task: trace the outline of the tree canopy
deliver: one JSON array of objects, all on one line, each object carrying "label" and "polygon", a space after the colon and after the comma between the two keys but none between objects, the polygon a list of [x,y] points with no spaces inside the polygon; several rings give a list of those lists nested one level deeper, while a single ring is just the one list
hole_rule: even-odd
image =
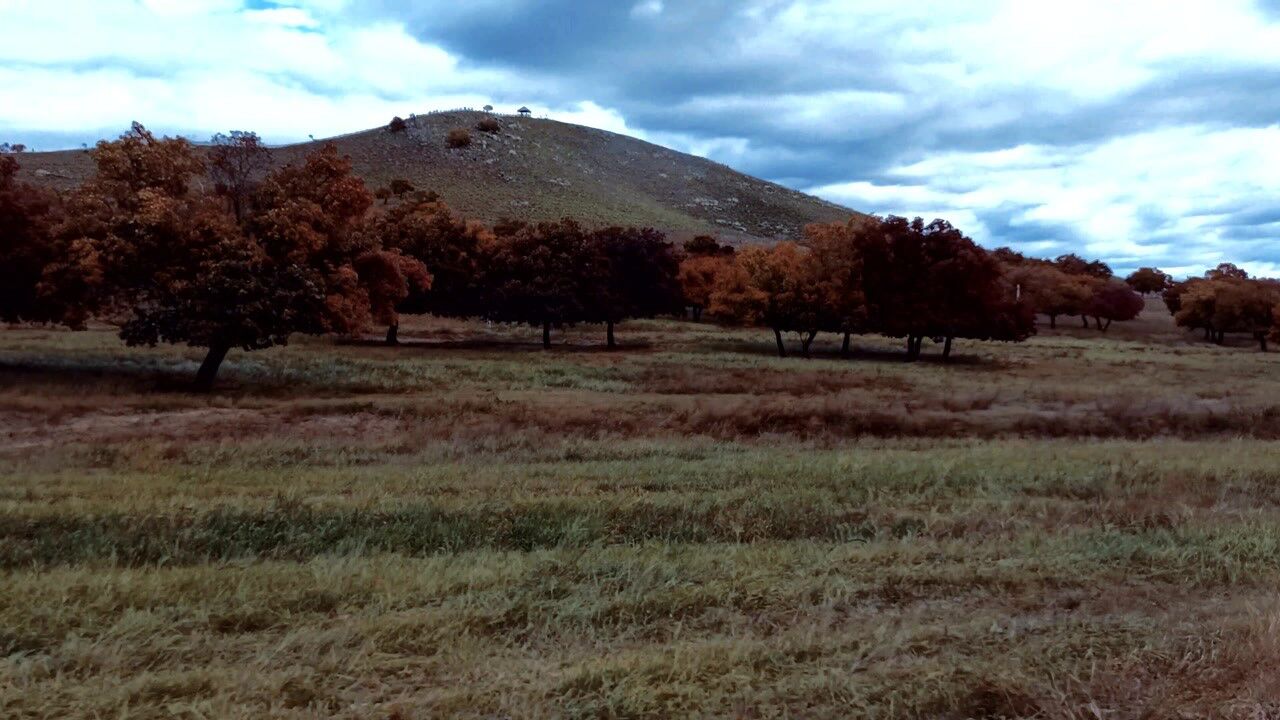
[{"label": "tree canopy", "polygon": [[79,298],[85,313],[110,307],[118,310],[121,337],[129,344],[183,343],[208,349],[196,382],[203,390],[211,386],[229,349],[255,350],[286,343],[291,333],[357,333],[369,320],[373,311],[369,292],[355,266],[356,260],[376,248],[361,244],[356,228],[372,201],[363,184],[351,174],[350,163],[330,145],[312,154],[304,162],[271,172],[255,187],[237,186],[245,197],[240,218],[217,197],[192,191],[193,179],[205,171],[205,165],[187,140],[158,138],[138,124],[117,141],[100,143],[94,153],[97,175],[74,195],[67,221],[58,229],[64,241],[87,260],[72,264],[59,275],[60,284],[95,289]]},{"label": "tree canopy", "polygon": [[731,268],[721,273],[711,299],[711,313],[738,322],[758,323],[773,329],[779,353],[784,355],[783,332],[800,333],[802,353],[807,354],[814,336],[823,330],[845,333],[847,350],[848,333],[870,331],[906,339],[909,358],[918,358],[924,337],[944,343],[943,355],[949,357],[954,338],[1023,340],[1034,331],[1031,306],[1018,301],[997,260],[948,223],[890,217],[883,220],[857,218],[849,223],[813,226],[806,232],[806,246],[783,242],[771,249],[748,248],[738,253]]},{"label": "tree canopy", "polygon": [[63,254],[54,244],[51,231],[57,220],[58,200],[52,193],[16,180],[19,163],[12,155],[0,153],[0,321],[9,322],[47,321],[53,318],[53,309],[42,295],[46,268]]}]

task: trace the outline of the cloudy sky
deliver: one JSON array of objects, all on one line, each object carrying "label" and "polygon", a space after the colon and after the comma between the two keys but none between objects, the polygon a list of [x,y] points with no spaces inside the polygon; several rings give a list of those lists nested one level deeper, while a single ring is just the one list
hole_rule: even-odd
[{"label": "cloudy sky", "polygon": [[1105,258],[1121,269],[1149,263],[1186,274],[1229,258],[1258,273],[1280,275],[1280,0],[544,0],[0,0],[0,139],[53,150],[116,135],[135,118],[158,130],[200,137],[231,129],[251,129],[278,143],[383,125],[391,115],[489,103],[506,110],[526,103],[538,114],[622,132],[709,158],[867,212],[947,217],[987,246],[1009,245],[1044,257],[1071,251]]}]

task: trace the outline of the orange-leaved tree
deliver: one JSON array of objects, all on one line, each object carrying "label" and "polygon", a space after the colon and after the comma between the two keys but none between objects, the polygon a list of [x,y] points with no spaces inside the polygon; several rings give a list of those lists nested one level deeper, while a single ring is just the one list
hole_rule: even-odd
[{"label": "orange-leaved tree", "polygon": [[687,256],[681,261],[678,269],[677,278],[681,288],[684,305],[691,309],[692,316],[695,321],[700,321],[704,310],[709,306],[712,294],[720,273],[731,264],[732,258],[723,255],[700,254]]},{"label": "orange-leaved tree", "polygon": [[252,195],[251,209],[239,224],[221,199],[193,191],[191,181],[206,169],[194,149],[186,140],[158,138],[137,123],[117,141],[100,143],[94,153],[97,175],[78,191],[59,234],[94,262],[72,263],[57,279],[71,287],[90,286],[79,276],[96,272],[94,292],[81,298],[88,308],[119,319],[121,337],[129,344],[183,343],[207,349],[195,382],[198,390],[212,387],[222,361],[232,348],[255,350],[286,343],[291,333],[355,333],[368,321],[371,311],[369,294],[353,264],[372,248],[362,245],[355,230],[372,201],[362,182],[351,175],[349,163],[330,145],[300,163],[270,173]]},{"label": "orange-leaved tree", "polygon": [[1006,274],[1022,297],[1037,313],[1049,316],[1051,328],[1056,328],[1058,316],[1084,315],[1093,296],[1092,278],[1064,273],[1051,263],[1028,262],[1014,267],[1006,267]]},{"label": "orange-leaved tree", "polygon": [[851,335],[869,329],[866,299],[863,284],[863,247],[879,230],[879,221],[873,217],[857,216],[843,223],[815,224],[806,227],[804,244],[809,250],[810,280],[815,283],[823,308],[821,329],[842,334],[842,356],[848,357],[851,346]]},{"label": "orange-leaved tree", "polygon": [[811,252],[794,243],[784,242],[771,248],[749,247],[736,254],[733,265],[720,274],[710,302],[710,312],[721,319],[744,324],[760,324],[773,330],[779,357],[787,356],[782,334],[795,331],[801,335],[802,354],[807,356],[812,342],[818,331],[829,326],[829,300],[820,278],[821,269]]},{"label": "orange-leaved tree", "polygon": [[[377,243],[429,268],[432,280],[428,286],[414,285],[398,308],[401,312],[413,314],[429,313],[451,317],[471,317],[483,314],[481,276],[482,247],[491,241],[491,232],[480,223],[465,221],[434,195],[425,195],[391,208],[371,221],[369,228]],[[398,324],[390,324],[387,336],[388,345],[397,343]]]},{"label": "orange-leaved tree", "polygon": [[1232,266],[1225,273],[1220,265],[1202,278],[1194,278],[1174,286],[1166,294],[1166,302],[1180,327],[1203,330],[1206,339],[1221,345],[1227,333],[1246,333],[1252,336],[1263,352],[1267,350],[1268,337],[1273,331],[1275,313],[1280,305],[1280,283],[1273,280],[1253,279]]}]

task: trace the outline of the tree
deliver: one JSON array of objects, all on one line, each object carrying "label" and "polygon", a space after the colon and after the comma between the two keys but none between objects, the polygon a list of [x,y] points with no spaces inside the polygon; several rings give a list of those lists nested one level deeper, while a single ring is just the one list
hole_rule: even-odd
[{"label": "tree", "polygon": [[415,191],[414,185],[406,179],[400,178],[392,180],[388,187],[390,193],[402,200],[404,196]]},{"label": "tree", "polygon": [[1143,295],[1162,293],[1173,284],[1172,277],[1156,268],[1145,267],[1139,269],[1127,277],[1125,282],[1136,291]]},{"label": "tree", "polygon": [[782,334],[789,331],[801,334],[802,354],[808,355],[812,341],[827,319],[824,290],[816,279],[819,269],[808,251],[795,243],[785,242],[770,248],[750,247],[737,254],[731,271],[721,273],[711,299],[711,312],[720,318],[744,324],[761,324],[773,330],[779,356],[787,356]]},{"label": "tree", "polygon": [[1249,279],[1249,274],[1244,270],[1231,263],[1224,262],[1205,273],[1205,277],[1212,280],[1217,279],[1226,279],[1245,280]]},{"label": "tree", "polygon": [[209,174],[214,183],[214,192],[226,198],[232,213],[238,223],[244,222],[252,194],[272,165],[272,154],[255,132],[233,131],[229,135],[219,134],[213,136],[207,156]]},{"label": "tree", "polygon": [[[768,302],[768,295],[756,286],[750,273],[738,257],[736,261],[726,264],[716,276],[707,309],[712,316],[727,323],[746,326],[757,325],[763,316]],[[752,254],[761,250],[757,248],[749,247],[744,250],[744,254]],[[785,356],[785,348],[778,337],[779,354]]]},{"label": "tree", "polygon": [[1054,264],[1061,270],[1070,275],[1084,275],[1108,281],[1114,274],[1111,268],[1105,263],[1100,260],[1087,261],[1075,254],[1066,254],[1055,259]]},{"label": "tree", "polygon": [[1027,263],[1007,270],[1010,281],[1019,288],[1023,299],[1038,313],[1050,317],[1050,328],[1056,328],[1057,318],[1062,315],[1083,315],[1093,294],[1091,284],[1080,276],[1067,275],[1052,264]]},{"label": "tree", "polygon": [[684,305],[692,309],[692,316],[695,321],[700,321],[703,312],[708,306],[719,275],[732,261],[726,257],[719,255],[692,255],[684,259],[679,265],[677,278],[681,288]]},{"label": "tree", "polygon": [[1280,283],[1268,280],[1257,280],[1240,277],[1239,273],[1219,272],[1222,266],[1208,272],[1205,278],[1192,279],[1179,285],[1171,307],[1177,324],[1182,327],[1204,330],[1206,340],[1222,344],[1227,333],[1248,333],[1258,342],[1261,350],[1266,352],[1268,336],[1274,323],[1274,314],[1280,302]]},{"label": "tree", "polygon": [[699,235],[684,243],[683,250],[689,257],[706,256],[732,256],[735,252],[734,247],[727,245],[721,245],[715,237],[707,235]]},{"label": "tree", "polygon": [[949,357],[954,338],[1021,341],[1034,332],[1034,315],[1029,304],[1017,301],[1014,288],[1006,282],[999,262],[943,219],[925,225],[922,220],[890,217],[882,221],[878,232],[869,235],[863,250],[863,276],[870,326],[890,337],[906,337],[908,359],[918,359],[924,337],[928,337],[944,343],[943,357]]},{"label": "tree", "polygon": [[56,195],[15,179],[20,164],[10,155],[0,155],[0,322],[49,321],[57,314],[43,295],[41,286],[47,267],[62,255],[55,246],[51,231],[56,219]]},{"label": "tree", "polygon": [[[432,281],[429,287],[410,288],[409,295],[400,303],[399,313],[428,313],[452,317],[471,317],[484,314],[482,277],[484,249],[492,243],[492,235],[482,224],[465,221],[434,195],[428,194],[396,206],[373,221],[368,228],[373,237],[371,243],[421,262],[430,270]],[[388,341],[394,341],[397,328],[393,324],[388,331]]]},{"label": "tree", "polygon": [[879,233],[879,221],[873,218],[855,217],[844,223],[813,224],[806,227],[804,244],[810,250],[813,267],[809,273],[811,281],[816,283],[823,309],[822,329],[843,334],[841,356],[847,357],[850,353],[852,333],[865,331],[869,322],[863,282],[863,247]]},{"label": "tree", "polygon": [[595,296],[589,306],[593,318],[606,324],[607,348],[616,348],[614,325],[628,318],[650,318],[658,315],[675,314],[681,310],[682,294],[678,277],[679,265],[674,249],[662,233],[649,229],[611,227],[591,233],[589,240],[592,250],[602,256],[602,276],[596,279]]},{"label": "tree", "polygon": [[159,139],[137,124],[117,141],[100,143],[94,153],[98,173],[78,192],[73,206],[86,211],[71,213],[58,231],[97,262],[81,263],[60,275],[59,282],[78,283],[76,268],[100,273],[98,304],[123,309],[120,335],[129,344],[185,343],[208,350],[195,380],[197,389],[209,390],[229,349],[255,350],[286,343],[292,333],[356,332],[368,321],[371,310],[369,295],[352,263],[371,248],[359,246],[354,229],[372,201],[362,183],[351,174],[350,164],[331,144],[312,154],[300,165],[283,167],[267,176],[253,197],[244,224],[239,224],[218,198],[191,191],[190,180],[204,170],[192,146],[183,139]]},{"label": "tree", "polygon": [[608,273],[603,269],[604,257],[592,247],[585,230],[575,221],[567,218],[558,222],[544,222],[533,225],[521,223],[503,223],[495,228],[496,237],[486,248],[483,285],[486,297],[482,305],[485,318],[495,321],[527,324],[542,327],[542,344],[549,349],[551,329],[573,325],[586,320],[595,283]]},{"label": "tree", "polygon": [[371,314],[374,321],[388,327],[386,345],[398,345],[399,309],[402,303],[414,292],[424,292],[430,289],[433,279],[422,262],[405,256],[395,251],[376,250],[365,253],[355,260],[354,267],[368,293]]},{"label": "tree", "polygon": [[1123,322],[1135,319],[1145,307],[1143,296],[1126,283],[1115,280],[1095,282],[1086,310],[1087,314],[1094,317],[1097,328],[1104,332],[1109,329],[1113,321]]},{"label": "tree", "polygon": [[408,123],[402,118],[395,115],[388,125],[388,132],[395,133],[405,132],[408,128]]}]

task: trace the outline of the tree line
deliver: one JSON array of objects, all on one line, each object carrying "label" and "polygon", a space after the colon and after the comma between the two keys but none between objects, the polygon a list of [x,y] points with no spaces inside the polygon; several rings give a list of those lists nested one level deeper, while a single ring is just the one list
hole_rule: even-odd
[{"label": "tree line", "polygon": [[1223,344],[1228,333],[1248,334],[1256,341],[1263,352],[1268,350],[1268,339],[1280,340],[1280,282],[1274,279],[1252,278],[1245,271],[1230,263],[1223,263],[1205,273],[1203,277],[1191,278],[1181,282],[1168,282],[1162,291],[1163,300],[1179,326],[1203,332],[1206,341]]},{"label": "tree line", "polygon": [[541,326],[547,346],[552,328],[583,322],[604,323],[608,345],[615,346],[614,326],[625,319],[681,312],[677,250],[658,231],[621,227],[587,230],[573,220],[539,223],[505,222],[489,227],[459,217],[434,195],[397,186],[400,202],[377,213],[373,196],[332,144],[317,150],[299,163],[273,169],[270,151],[253,132],[218,135],[203,153],[185,139],[158,138],[136,122],[129,132],[94,149],[95,176],[65,197],[17,180],[18,160],[12,153],[0,158],[0,321],[56,323],[82,329],[91,317],[114,323],[127,345],[182,343],[207,349],[195,382],[201,390],[211,387],[230,349],[256,350],[286,343],[292,333],[358,335],[377,322],[389,327],[387,341],[395,343],[400,312],[422,312]]},{"label": "tree line", "polygon": [[1006,274],[1035,312],[1049,318],[1051,328],[1057,328],[1058,317],[1079,317],[1084,328],[1089,328],[1091,318],[1097,331],[1107,332],[1113,322],[1134,320],[1146,306],[1142,290],[1135,286],[1133,277],[1126,281],[1119,280],[1107,264],[1099,260],[1088,261],[1075,254],[1062,255],[1053,260],[1029,258],[1005,247],[992,253],[1006,268]]},{"label": "tree line", "polygon": [[779,355],[787,355],[784,334],[798,334],[801,354],[808,357],[814,337],[823,332],[842,335],[842,355],[850,354],[850,335],[876,333],[905,340],[908,359],[919,358],[926,337],[943,345],[942,356],[949,359],[955,338],[1020,341],[1034,333],[1035,319],[1031,305],[1021,301],[998,260],[944,220],[929,222],[893,217],[855,217],[846,222],[809,225],[801,241],[780,243],[771,247],[748,247],[737,253],[703,242],[700,247],[689,247],[680,275],[686,298],[697,318],[704,310],[718,320],[746,325],[760,325],[772,330]]},{"label": "tree line", "polygon": [[908,359],[919,358],[925,338],[937,342],[949,358],[955,339],[1022,341],[1035,332],[1035,315],[1082,317],[1102,331],[1141,312],[1144,294],[1161,292],[1181,325],[1206,329],[1206,337],[1249,331],[1264,340],[1274,323],[1276,283],[1251,279],[1225,265],[1202,279],[1177,284],[1155,269],[1143,269],[1122,283],[1104,263],[1067,255],[1051,261],[1028,258],[1007,249],[987,252],[946,221],[862,216],[840,223],[810,225],[797,241],[735,249],[703,235],[677,248],[656,230],[624,227],[589,229],[574,221],[478,223],[459,216],[436,195],[399,180],[373,194],[333,145],[323,146],[298,163],[275,168],[270,151],[253,132],[219,135],[203,150],[180,138],[160,138],[136,123],[129,132],[92,150],[97,172],[83,186],[62,196],[17,180],[18,156],[0,154],[0,321],[58,323],[82,329],[91,317],[113,323],[130,346],[181,343],[206,349],[196,386],[208,389],[230,349],[257,350],[285,343],[293,333],[359,335],[377,324],[387,328],[386,342],[395,345],[402,312],[534,325],[549,347],[552,330],[585,322],[604,325],[607,346],[616,346],[615,326],[626,319],[685,314],[771,330],[780,355],[787,355],[786,335],[796,335],[805,357],[819,332],[843,336],[842,355],[851,354],[851,335],[874,333],[904,340]]}]

